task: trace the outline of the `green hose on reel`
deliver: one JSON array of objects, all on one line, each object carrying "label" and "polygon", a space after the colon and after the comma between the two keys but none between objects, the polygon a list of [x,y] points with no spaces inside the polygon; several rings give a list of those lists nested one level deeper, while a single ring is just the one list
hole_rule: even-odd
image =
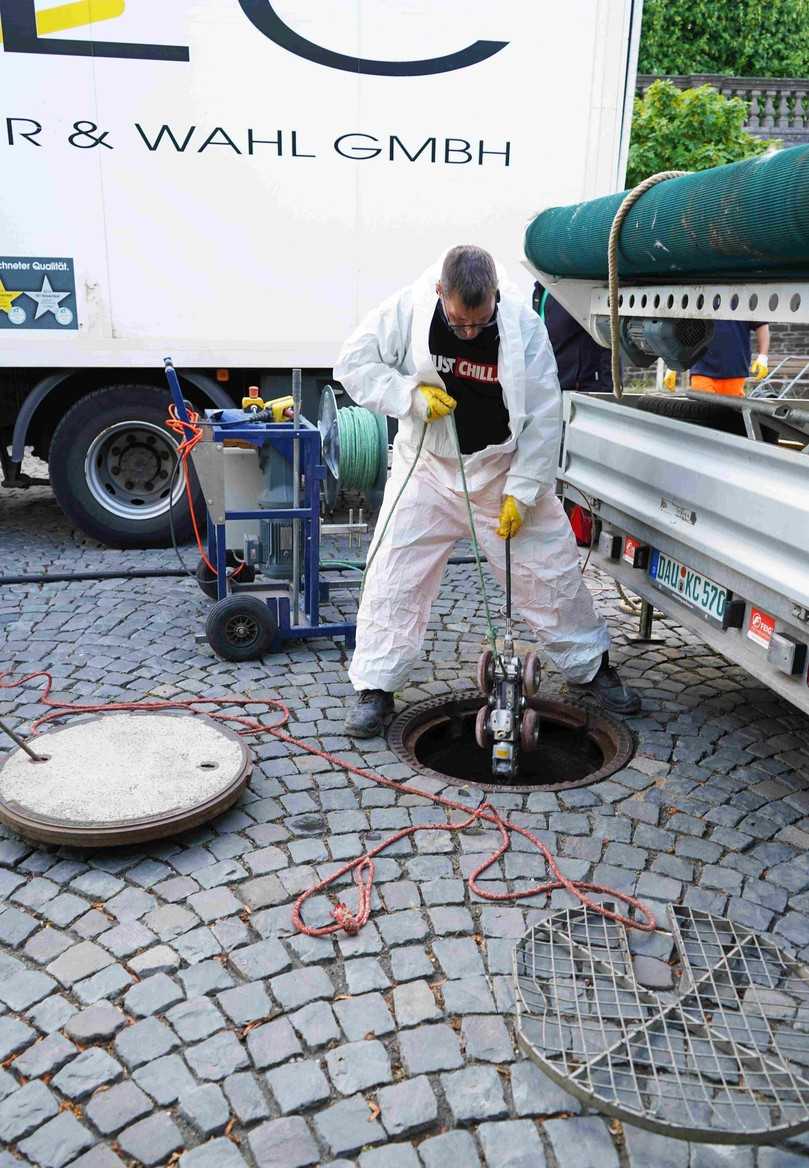
[{"label": "green hose on reel", "polygon": [[327,510],[334,511],[340,491],[352,491],[364,494],[369,512],[378,511],[387,478],[388,460],[388,435],[386,418],[362,407],[350,406],[338,408],[335,394],[332,386],[325,386],[321,398],[318,422],[322,445],[323,459],[328,471],[324,485]]}]

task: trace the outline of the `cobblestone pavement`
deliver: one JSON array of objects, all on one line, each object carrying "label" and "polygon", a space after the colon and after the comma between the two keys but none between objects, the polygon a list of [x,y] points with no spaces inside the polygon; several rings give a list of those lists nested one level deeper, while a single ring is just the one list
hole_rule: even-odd
[{"label": "cobblestone pavement", "polygon": [[[133,850],[89,853],[31,845],[4,830],[0,835],[0,1143],[0,1167],[95,1168],[180,1161],[183,1168],[295,1168],[314,1164],[368,1168],[543,1168],[715,1168],[788,1168],[809,1163],[809,1141],[757,1150],[688,1145],[587,1114],[520,1055],[514,1045],[510,953],[517,936],[548,907],[543,902],[497,907],[472,897],[464,878],[490,848],[491,832],[401,841],[379,863],[374,917],[356,938],[312,940],[293,933],[290,914],[295,894],[374,838],[437,813],[428,801],[379,789],[269,738],[257,744],[254,775],[240,803],[217,821],[182,838]],[[662,645],[633,645],[634,622],[620,611],[610,582],[590,574],[591,585],[612,620],[617,661],[643,695],[643,715],[631,721],[640,745],[632,765],[599,786],[555,794],[501,795],[496,803],[543,835],[571,877],[594,879],[639,894],[656,907],[667,899],[714,911],[772,934],[787,949],[809,958],[809,721],[667,621]],[[156,695],[281,694],[294,711],[293,733],[397,779],[412,773],[379,739],[357,748],[340,734],[348,687],[343,649],[326,640],[240,668],[220,661],[193,640],[208,605],[192,581],[163,579],[0,588],[0,641],[5,668],[16,674],[45,667],[65,700],[127,700]],[[172,553],[101,550],[70,529],[46,488],[0,495],[1,571],[173,566]],[[480,613],[472,573],[456,567],[447,576],[431,623],[425,659],[398,705],[467,686],[480,648]],[[498,890],[541,876],[536,860],[516,850],[488,874]],[[31,690],[0,693],[0,714],[23,730],[41,710]],[[320,897],[311,918],[324,921],[328,905]]]}]

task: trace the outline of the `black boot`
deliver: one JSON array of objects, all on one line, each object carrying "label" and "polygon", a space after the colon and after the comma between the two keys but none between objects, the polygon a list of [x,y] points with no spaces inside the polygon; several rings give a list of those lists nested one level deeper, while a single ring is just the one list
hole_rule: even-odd
[{"label": "black boot", "polygon": [[636,691],[622,682],[617,670],[609,664],[609,652],[604,652],[598,672],[592,680],[583,684],[571,684],[570,689],[574,694],[592,698],[609,711],[620,714],[627,715],[638,713],[641,707],[640,696]]},{"label": "black boot", "polygon": [[347,717],[345,724],[345,730],[348,735],[359,738],[370,738],[382,735],[386,718],[394,712],[394,703],[393,694],[377,689],[359,692],[357,700]]}]

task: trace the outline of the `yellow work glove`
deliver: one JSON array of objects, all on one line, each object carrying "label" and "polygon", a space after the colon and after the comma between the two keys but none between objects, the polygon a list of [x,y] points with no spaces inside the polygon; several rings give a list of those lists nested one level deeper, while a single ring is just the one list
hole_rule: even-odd
[{"label": "yellow work glove", "polygon": [[508,495],[503,497],[496,534],[502,539],[513,538],[518,532],[522,525],[525,511],[524,505],[512,496]]},{"label": "yellow work glove", "polygon": [[677,378],[677,374],[675,370],[665,368],[663,379],[663,384],[666,389],[672,392],[676,390]]},{"label": "yellow work glove", "polygon": [[767,376],[768,370],[768,355],[758,354],[752,363],[750,373],[758,380],[762,380]]},{"label": "yellow work glove", "polygon": [[416,391],[414,404],[417,415],[423,422],[433,422],[451,413],[456,407],[456,400],[447,393],[444,389],[429,385],[420,385]]},{"label": "yellow work glove", "polygon": [[291,416],[294,406],[293,397],[289,395],[270,400],[266,406],[272,410],[273,418],[273,423],[281,423]]}]

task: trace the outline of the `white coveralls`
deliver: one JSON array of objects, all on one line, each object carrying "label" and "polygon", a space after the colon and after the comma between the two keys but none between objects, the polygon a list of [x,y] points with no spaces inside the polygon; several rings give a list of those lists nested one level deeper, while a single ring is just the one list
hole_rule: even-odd
[{"label": "white coveralls", "polygon": [[[610,642],[605,622],[597,617],[580,569],[576,544],[566,515],[553,490],[561,436],[561,397],[554,357],[543,321],[506,285],[499,269],[501,297],[497,316],[499,336],[498,376],[509,415],[510,433],[506,442],[463,457],[464,465],[480,546],[501,586],[505,578],[505,542],[495,534],[503,495],[511,495],[527,507],[522,527],[511,542],[512,597],[515,608],[535,631],[540,647],[570,683],[591,681]],[[356,691],[376,689],[392,692],[401,687],[421,650],[432,604],[455,541],[470,534],[455,442],[447,417],[428,424],[420,458],[368,572],[357,621],[356,647],[348,674]],[[414,397],[419,384],[443,385],[430,356],[428,343],[442,261],[412,284],[370,312],[344,345],[333,373],[357,404],[399,420],[390,475],[376,529],[381,534],[389,510],[414,459],[424,424],[414,411]]]}]

